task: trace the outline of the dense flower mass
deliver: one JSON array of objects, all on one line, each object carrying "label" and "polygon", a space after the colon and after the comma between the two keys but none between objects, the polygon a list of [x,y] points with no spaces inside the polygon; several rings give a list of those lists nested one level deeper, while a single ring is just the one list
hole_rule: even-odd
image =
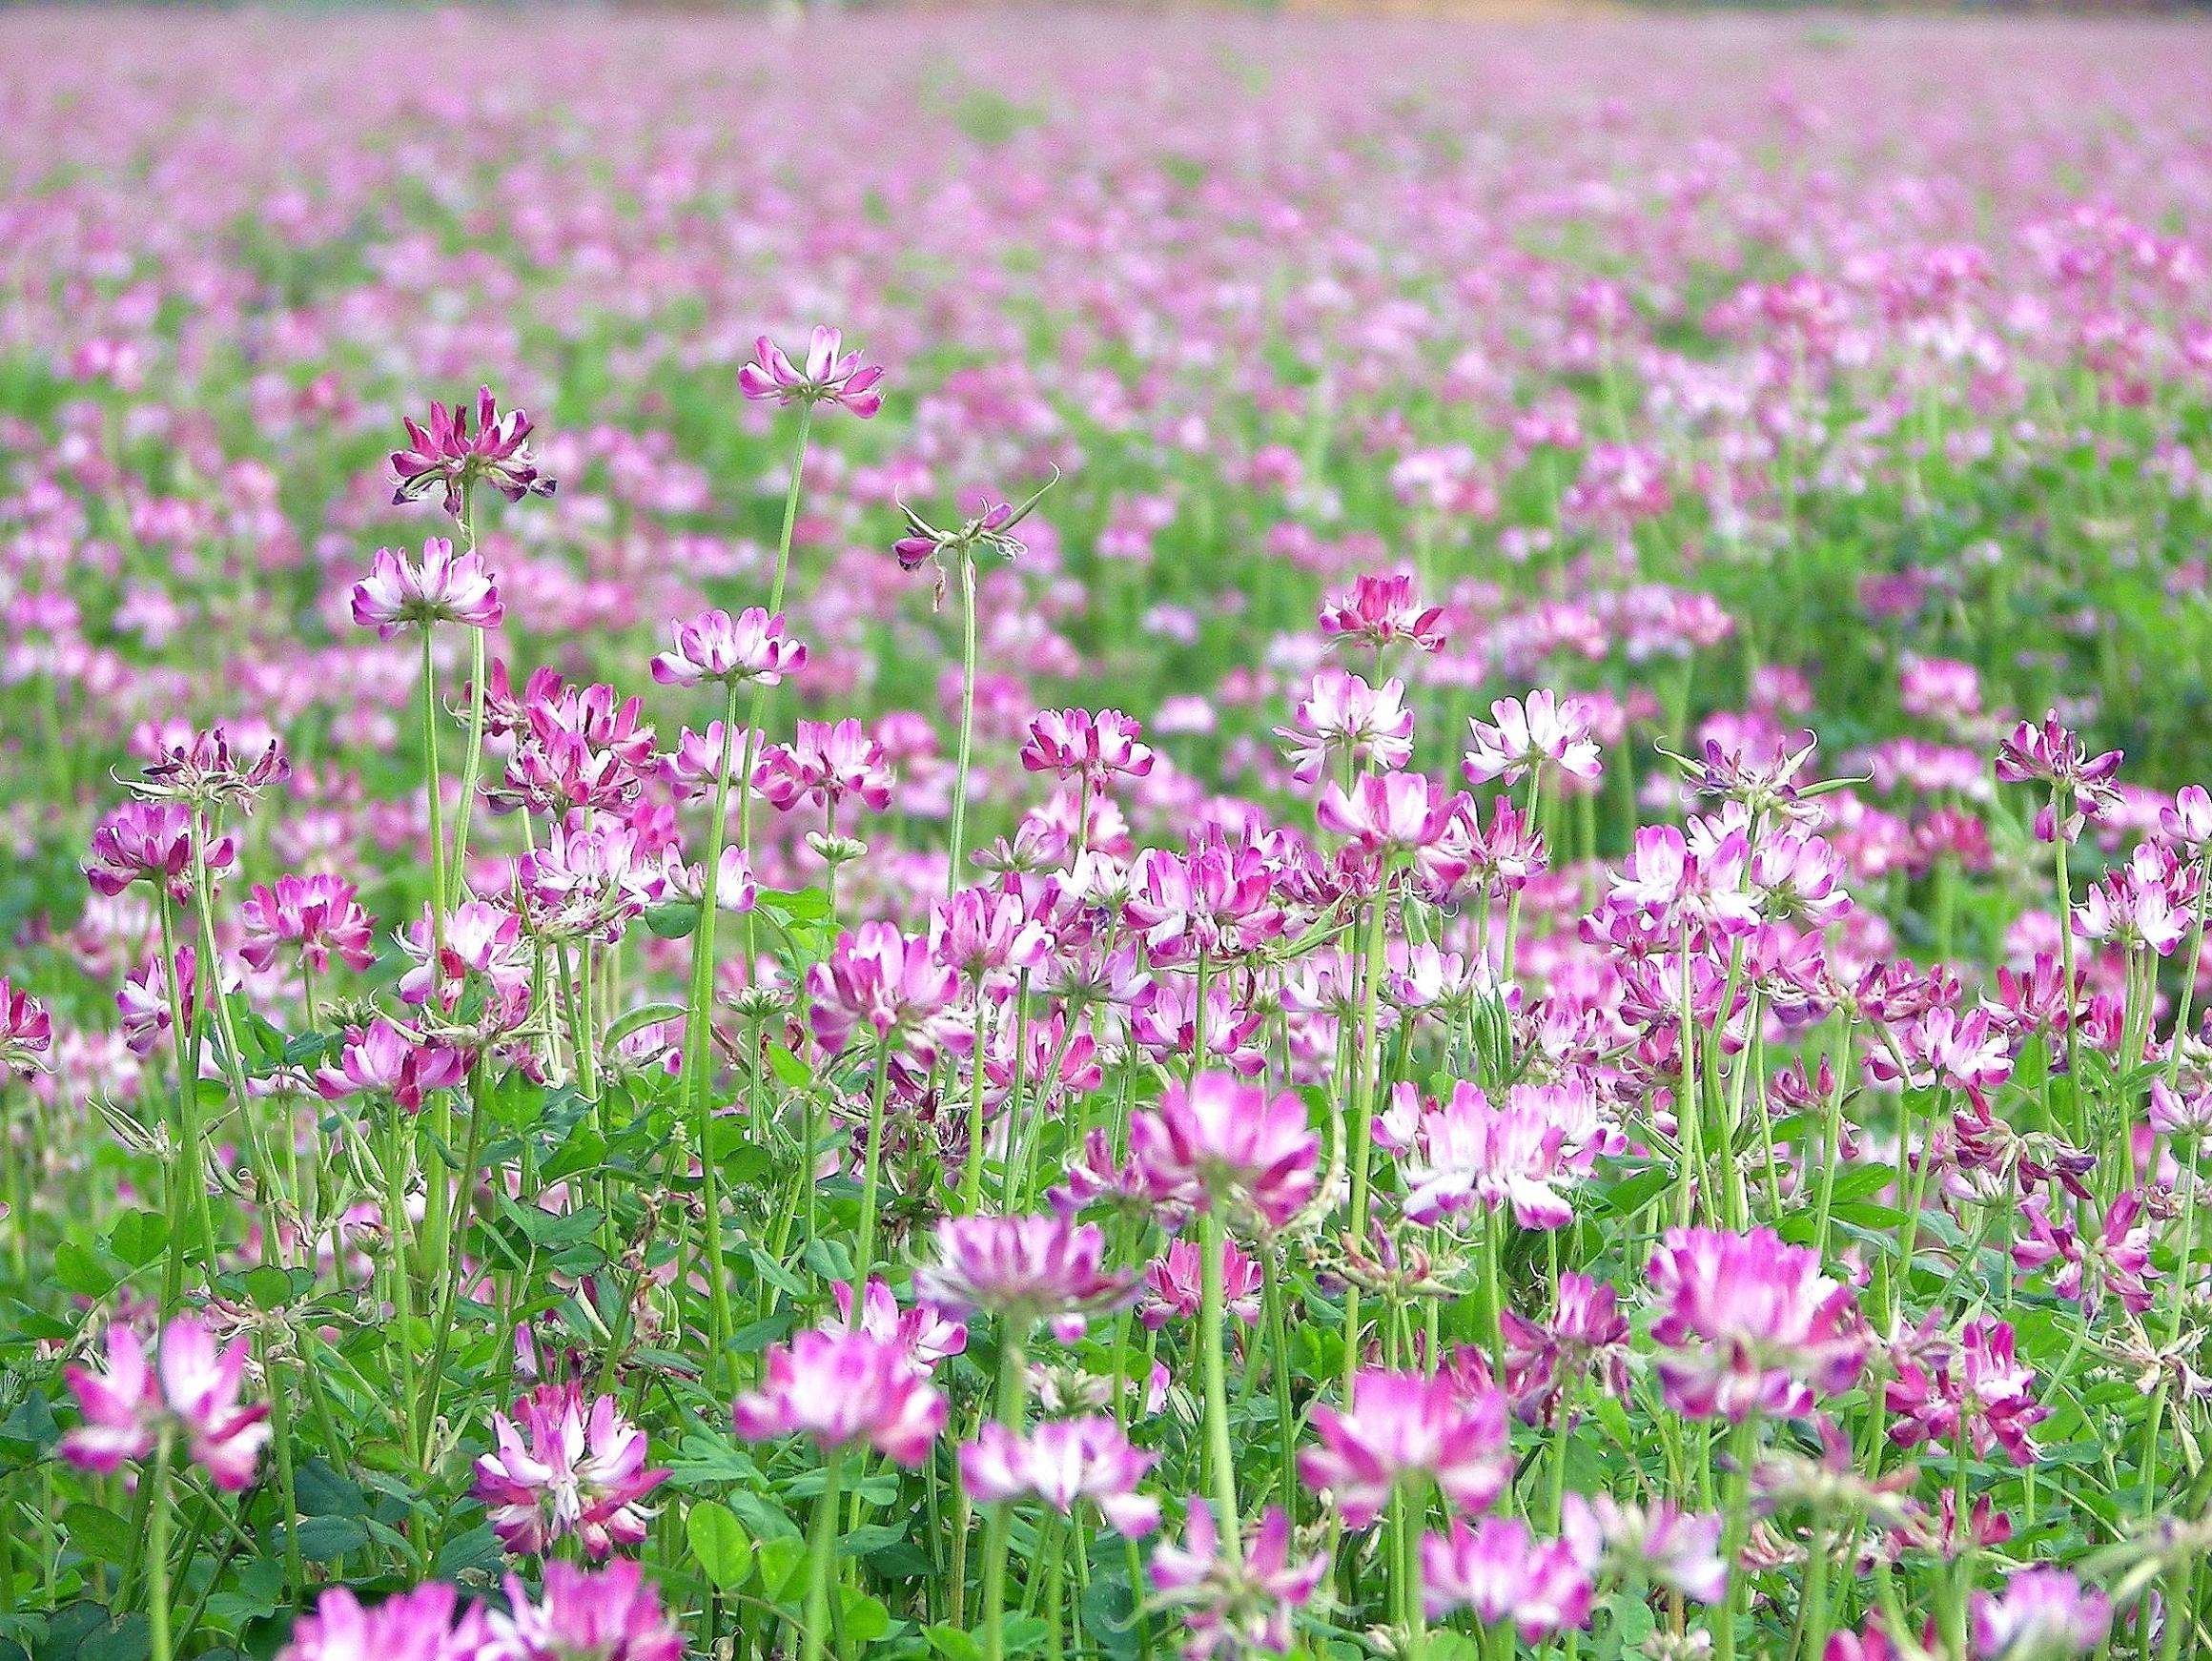
[{"label": "dense flower mass", "polygon": [[2212,1141],[2212,128],[2204,20],[1939,16],[1318,17],[1308,8],[920,10],[755,9],[0,11],[0,1661],[2186,1661],[2212,1631],[2207,1143]]}]

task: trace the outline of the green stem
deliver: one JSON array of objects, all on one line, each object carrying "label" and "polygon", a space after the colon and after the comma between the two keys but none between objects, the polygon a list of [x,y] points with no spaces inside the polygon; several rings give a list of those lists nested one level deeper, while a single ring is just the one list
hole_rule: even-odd
[{"label": "green stem", "polygon": [[960,579],[963,634],[963,689],[954,782],[951,806],[951,839],[947,894],[957,892],[966,862],[965,823],[973,740],[977,646],[973,560],[964,547],[960,559]]}]

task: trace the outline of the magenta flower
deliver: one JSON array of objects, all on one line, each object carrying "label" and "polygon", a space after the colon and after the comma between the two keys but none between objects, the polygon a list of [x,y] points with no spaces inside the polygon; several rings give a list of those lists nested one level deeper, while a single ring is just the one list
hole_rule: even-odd
[{"label": "magenta flower", "polygon": [[1200,1210],[1250,1211],[1273,1227],[1285,1225],[1313,1197],[1317,1184],[1319,1138],[1309,1127],[1304,1101],[1289,1091],[1269,1097],[1263,1088],[1230,1074],[1208,1071],[1186,1083],[1171,1079],[1157,1110],[1134,1113],[1130,1126],[1130,1152],[1157,1200]]},{"label": "magenta flower", "polygon": [[1500,779],[1510,784],[1528,772],[1549,769],[1587,783],[1595,781],[1603,773],[1598,746],[1589,735],[1589,724],[1579,701],[1570,698],[1562,705],[1548,689],[1530,691],[1525,700],[1505,698],[1490,705],[1494,725],[1471,719],[1472,745],[1463,758],[1463,771],[1469,782],[1478,785]]},{"label": "magenta flower", "polygon": [[1460,1080],[1445,1103],[1423,1114],[1420,1139],[1424,1156],[1406,1164],[1406,1216],[1423,1224],[1475,1203],[1494,1212],[1509,1205],[1522,1227],[1555,1230],[1571,1221],[1571,1208],[1555,1185],[1577,1175],[1567,1153],[1566,1128],[1544,1110],[1545,1095],[1515,1090],[1503,1109],[1492,1105],[1483,1090]]},{"label": "magenta flower", "polygon": [[1219,1529],[1209,1503],[1194,1498],[1188,1506],[1181,1544],[1163,1539],[1153,1550],[1149,1573],[1159,1597],[1178,1611],[1186,1630],[1182,1651],[1187,1661],[1210,1661],[1253,1650],[1282,1656],[1291,1650],[1293,1613],[1310,1601],[1329,1567],[1326,1551],[1293,1562],[1290,1522],[1280,1507],[1269,1506],[1239,1553],[1221,1551]]},{"label": "magenta flower", "polygon": [[[100,894],[114,896],[140,880],[161,885],[175,901],[192,899],[192,856],[195,831],[194,812],[181,803],[171,801],[134,801],[124,804],[96,827],[91,840],[91,858],[82,869],[90,886]],[[236,839],[226,833],[207,843],[204,853],[211,874],[227,871],[236,858]]]},{"label": "magenta flower", "polygon": [[494,1450],[477,1459],[473,1495],[486,1506],[493,1528],[507,1551],[542,1557],[560,1540],[575,1535],[587,1556],[603,1560],[619,1547],[634,1546],[645,1539],[652,1512],[639,1503],[670,1473],[645,1467],[648,1442],[644,1432],[622,1417],[614,1395],[601,1395],[585,1410],[580,1384],[543,1384],[517,1404],[516,1416],[493,1415]]},{"label": "magenta flower", "polygon": [[673,625],[673,646],[651,660],[653,679],[666,685],[689,687],[705,681],[778,685],[786,673],[794,673],[807,663],[807,646],[788,637],[784,613],[769,614],[761,607],[748,607],[734,619],[726,610],[710,609],[690,620]]},{"label": "magenta flower", "polygon": [[1622,1502],[1602,1491],[1590,1497],[1569,1492],[1563,1498],[1562,1534],[1587,1568],[1608,1565],[1627,1578],[1655,1583],[1694,1601],[1716,1605],[1726,1596],[1727,1566],[1721,1550],[1726,1520],[1720,1513],[1689,1514],[1663,1498],[1647,1507]]},{"label": "magenta flower", "polygon": [[434,490],[441,490],[443,510],[456,520],[462,518],[464,493],[474,482],[486,482],[512,502],[530,495],[552,496],[557,484],[537,469],[528,443],[533,424],[521,409],[501,416],[488,387],[480,388],[472,433],[469,407],[458,400],[451,408],[433,400],[428,429],[404,419],[410,447],[391,453],[390,461],[397,482],[392,503],[397,505],[424,499]]},{"label": "magenta flower", "polygon": [[241,802],[249,812],[260,790],[290,778],[293,769],[277,735],[261,723],[249,722],[236,741],[227,726],[163,737],[154,745],[154,755],[132,789],[142,797],[174,799],[204,808],[222,802]]},{"label": "magenta flower", "polygon": [[1434,781],[1420,773],[1393,772],[1360,776],[1349,791],[1333,782],[1326,787],[1316,810],[1317,822],[1322,830],[1349,837],[1362,851],[1386,856],[1416,852],[1440,841],[1458,806]]},{"label": "magenta flower", "polygon": [[1135,1277],[1103,1270],[1104,1234],[1096,1223],[1073,1223],[1056,1215],[1008,1217],[950,1217],[939,1220],[935,1232],[936,1257],[914,1273],[915,1294],[921,1300],[959,1313],[996,1315],[1018,1341],[1038,1322],[1071,1323],[1078,1333],[1085,1319],[1124,1301]]},{"label": "magenta flower", "polygon": [[2000,782],[2038,782],[2050,786],[2052,799],[2038,810],[2034,833],[2044,843],[2079,838],[2086,819],[2101,819],[2120,807],[2120,794],[2112,782],[2124,757],[2118,748],[2091,757],[2080,736],[2060,724],[2056,711],[2050,711],[2039,726],[2022,720],[1998,746],[1995,772]]},{"label": "magenta flower", "polygon": [[1424,605],[1415,597],[1411,576],[1399,573],[1387,575],[1364,574],[1356,577],[1350,588],[1326,597],[1319,614],[1320,630],[1335,644],[1370,647],[1379,652],[1401,641],[1409,642],[1424,652],[1435,652],[1447,638],[1439,626],[1443,608]]},{"label": "magenta flower", "polygon": [[749,1440],[769,1440],[802,1432],[827,1449],[838,1449],[863,1440],[901,1465],[917,1466],[943,1427],[947,1411],[945,1400],[916,1372],[906,1345],[860,1332],[813,1328],[768,1350],[763,1387],[740,1396],[731,1407],[737,1434]]},{"label": "magenta flower", "polygon": [[337,1586],[322,1590],[313,1610],[298,1617],[276,1661],[481,1661],[486,1636],[486,1619],[481,1605],[461,1610],[459,1589],[450,1584],[430,1581],[365,1609],[351,1589]]},{"label": "magenta flower", "polygon": [[429,626],[445,621],[481,629],[497,628],[505,614],[496,584],[481,556],[472,551],[457,555],[447,538],[426,538],[420,562],[412,562],[392,548],[379,548],[374,556],[370,574],[352,588],[351,614],[357,625],[376,627],[380,639],[389,640],[407,626]]},{"label": "magenta flower", "polygon": [[364,970],[375,961],[373,918],[359,903],[355,884],[331,873],[281,876],[275,885],[256,884],[240,905],[239,921],[244,936],[238,955],[256,971],[266,972],[276,960],[279,947],[295,947],[299,961],[317,974],[327,971],[333,954],[354,970]]},{"label": "magenta flower", "polygon": [[2142,1196],[2133,1189],[2116,1196],[2094,1233],[2081,1218],[2054,1218],[2051,1214],[2051,1190],[2042,1189],[2030,1196],[2018,1211],[2026,1228],[2011,1248],[2015,1264],[2023,1271],[2050,1268],[2052,1289],[2060,1297],[2094,1310],[2109,1294],[2133,1315],[2149,1311],[2154,1298],[2148,1282],[2157,1273],[2153,1263],[2151,1231],[2142,1218]]},{"label": "magenta flower", "polygon": [[832,1053],[845,1050],[859,1033],[877,1045],[891,1046],[923,1059],[934,1055],[937,1045],[957,1029],[952,1010],[959,992],[957,973],[933,958],[927,937],[903,934],[891,923],[873,921],[839,937],[827,961],[810,966],[806,978],[809,1024],[817,1042]]},{"label": "magenta flower", "polygon": [[1486,1627],[1510,1620],[1526,1642],[1536,1645],[1565,1630],[1582,1628],[1587,1621],[1593,1590],[1588,1570],[1569,1540],[1536,1540],[1519,1518],[1490,1516],[1472,1524],[1454,1519],[1447,1533],[1423,1535],[1420,1549],[1424,1610],[1434,1620],[1464,1608]]},{"label": "magenta flower", "polygon": [[862,366],[858,352],[843,353],[841,331],[818,325],[812,330],[803,369],[795,365],[766,334],[757,338],[755,359],[739,369],[739,386],[747,399],[756,401],[772,400],[779,403],[828,404],[847,409],[857,418],[870,419],[881,409],[882,394],[876,390],[886,372],[878,365]]},{"label": "magenta flower", "polygon": [[1669,1406],[1690,1417],[1723,1417],[1737,1423],[1753,1414],[1802,1416],[1812,1411],[1816,1392],[1837,1393],[1853,1385],[1864,1362],[1865,1340],[1851,1290],[1823,1274],[1816,1251],[1784,1243],[1770,1228],[1736,1234],[1703,1228],[1674,1228],[1665,1234],[1647,1269],[1660,1309],[1650,1336],[1665,1351],[1656,1362]]},{"label": "magenta flower", "polygon": [[1284,913],[1274,898],[1275,873],[1259,849],[1248,844],[1232,847],[1216,836],[1195,840],[1186,856],[1158,849],[1145,851],[1131,871],[1124,913],[1127,921],[1139,932],[1155,964],[1186,962],[1201,952],[1216,957],[1255,951],[1280,936],[1284,927]]},{"label": "magenta flower", "polygon": [[1464,1395],[1447,1376],[1368,1368],[1358,1373],[1348,1413],[1319,1404],[1312,1410],[1312,1426],[1321,1445],[1301,1452],[1299,1473],[1308,1487],[1327,1494],[1351,1528],[1368,1528],[1385,1508],[1398,1483],[1408,1475],[1432,1477],[1449,1504],[1468,1513],[1482,1511],[1502,1490],[1510,1473],[1505,1402],[1497,1390],[1485,1387]]},{"label": "magenta flower", "polygon": [[1403,704],[1404,684],[1395,677],[1371,687],[1364,680],[1338,667],[1325,666],[1316,671],[1306,692],[1294,707],[1295,726],[1276,728],[1277,735],[1286,741],[1293,777],[1310,787],[1338,766],[1387,771],[1403,767],[1411,756],[1415,716]]},{"label": "magenta flower", "polygon": [[595,1569],[557,1560],[544,1564],[543,1594],[534,1600],[519,1575],[507,1577],[508,1610],[486,1615],[487,1638],[478,1661],[680,1661],[686,1650],[682,1632],[664,1609],[659,1593],[634,1559],[618,1558]]},{"label": "magenta flower", "polygon": [[46,1004],[27,991],[12,985],[7,977],[0,975],[0,1068],[22,1076],[46,1071],[52,1039],[51,1019]]},{"label": "magenta flower", "polygon": [[238,1396],[248,1358],[249,1339],[239,1336],[218,1352],[209,1329],[194,1316],[179,1316],[162,1329],[156,1363],[150,1368],[141,1340],[126,1323],[112,1322],[107,1330],[106,1365],[99,1371],[72,1365],[64,1374],[85,1422],[61,1439],[62,1456],[82,1468],[107,1473],[128,1461],[143,1462],[163,1437],[175,1437],[218,1487],[235,1493],[250,1486],[261,1448],[269,1438],[266,1405],[240,1406]]},{"label": "magenta flower", "polygon": [[1159,1524],[1159,1503],[1136,1491],[1138,1483],[1157,1461],[1156,1455],[1137,1449],[1112,1419],[1099,1416],[1046,1422],[1023,1436],[1002,1423],[985,1423],[976,1440],[958,1449],[962,1484],[976,1502],[988,1505],[1035,1497],[1066,1517],[1081,1500],[1094,1502],[1116,1531],[1132,1538],[1149,1533]]},{"label": "magenta flower", "polygon": [[762,752],[752,778],[753,787],[780,810],[789,812],[809,799],[833,815],[849,796],[855,796],[871,810],[882,811],[890,806],[893,777],[881,744],[852,717],[832,724],[801,720],[791,745],[771,745]]},{"label": "magenta flower", "polygon": [[965,1323],[946,1317],[926,1303],[901,1309],[887,1282],[879,1277],[870,1279],[856,1307],[852,1283],[840,1281],[831,1288],[839,1318],[832,1330],[863,1333],[881,1342],[894,1343],[905,1351],[918,1374],[927,1378],[942,1361],[965,1352],[968,1335]]},{"label": "magenta flower", "polygon": [[2110,1631],[2112,1611],[2110,1600],[2103,1592],[2085,1589],[2072,1573],[2051,1567],[2014,1571],[1999,1593],[1976,1591],[1971,1601],[1972,1638],[1977,1661],[2057,1661],[2099,1648]]},{"label": "magenta flower", "polygon": [[1976,1009],[1964,1014],[1941,1006],[1891,1027],[1895,1048],[1876,1046],[1868,1051],[1865,1067],[1870,1077],[1882,1082],[1903,1081],[1917,1088],[1943,1086],[1964,1091],[1976,1104],[2010,1078],[2013,1069],[2011,1041],[1986,1010]]},{"label": "magenta flower", "polygon": [[420,1112],[428,1092],[458,1086],[467,1075],[468,1056],[445,1043],[417,1037],[403,1028],[379,1016],[348,1036],[338,1065],[318,1067],[315,1079],[317,1090],[325,1099],[334,1100],[358,1095],[387,1096],[406,1113]]},{"label": "magenta flower", "polygon": [[1978,1317],[1967,1322],[1956,1349],[1942,1344],[1930,1353],[1907,1357],[1884,1390],[1887,1411],[1896,1416],[1890,1432],[1900,1446],[1911,1447],[1927,1441],[1956,1445],[1962,1429],[1978,1457],[2000,1446],[2015,1465],[2027,1467],[2039,1454],[2031,1430],[2051,1412],[2035,1399],[2036,1373],[2017,1359],[2014,1332],[2009,1323]]},{"label": "magenta flower", "polygon": [[1026,770],[1083,778],[1096,789],[1115,776],[1144,778],[1153,771],[1155,751],[1140,741],[1141,727],[1133,719],[1115,708],[1093,712],[1079,708],[1043,710],[1032,717],[1019,757]]},{"label": "magenta flower", "polygon": [[[1198,1242],[1178,1237],[1146,1267],[1143,1279],[1144,1294],[1138,1308],[1139,1318],[1148,1330],[1157,1330],[1171,1319],[1196,1319],[1201,1304],[1202,1258]],[[1260,1320],[1262,1279],[1260,1264],[1230,1241],[1222,1241],[1224,1310],[1250,1327]]]}]

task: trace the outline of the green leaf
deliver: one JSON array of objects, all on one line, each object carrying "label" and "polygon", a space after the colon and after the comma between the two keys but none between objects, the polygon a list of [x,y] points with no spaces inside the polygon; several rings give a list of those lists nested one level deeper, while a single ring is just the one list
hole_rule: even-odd
[{"label": "green leaf", "polygon": [[966,1630],[944,1624],[937,1624],[924,1628],[924,1635],[932,1650],[947,1661],[982,1661],[983,1650],[977,1638]]},{"label": "green leaf", "polygon": [[131,1559],[137,1532],[124,1517],[92,1502],[78,1502],[69,1506],[62,1516],[63,1529],[71,1544],[89,1556],[105,1563],[119,1565]]},{"label": "green leaf", "polygon": [[806,1543],[797,1537],[760,1541],[756,1548],[756,1566],[763,1588],[770,1601],[781,1601],[803,1573],[808,1553]]},{"label": "green leaf", "polygon": [[311,1561],[327,1562],[361,1549],[369,1544],[370,1532],[362,1521],[351,1516],[319,1516],[304,1518],[297,1525],[297,1536],[301,1555]]},{"label": "green leaf", "polygon": [[745,1582],[752,1569],[753,1552],[751,1542],[735,1515],[726,1507],[710,1501],[692,1505],[686,1516],[686,1538],[692,1554],[709,1579],[722,1591],[733,1590]]}]

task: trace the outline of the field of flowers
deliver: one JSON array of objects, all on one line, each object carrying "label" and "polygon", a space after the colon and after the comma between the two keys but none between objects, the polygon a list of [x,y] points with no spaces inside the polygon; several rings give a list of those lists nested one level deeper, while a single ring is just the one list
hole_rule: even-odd
[{"label": "field of flowers", "polygon": [[811,20],[482,11],[0,16],[0,1657],[10,1661],[1103,1661],[2158,1658],[2212,1651],[2212,1280],[2202,1164],[2212,1110],[2212,28],[1672,17],[1485,27],[1020,12]]}]

